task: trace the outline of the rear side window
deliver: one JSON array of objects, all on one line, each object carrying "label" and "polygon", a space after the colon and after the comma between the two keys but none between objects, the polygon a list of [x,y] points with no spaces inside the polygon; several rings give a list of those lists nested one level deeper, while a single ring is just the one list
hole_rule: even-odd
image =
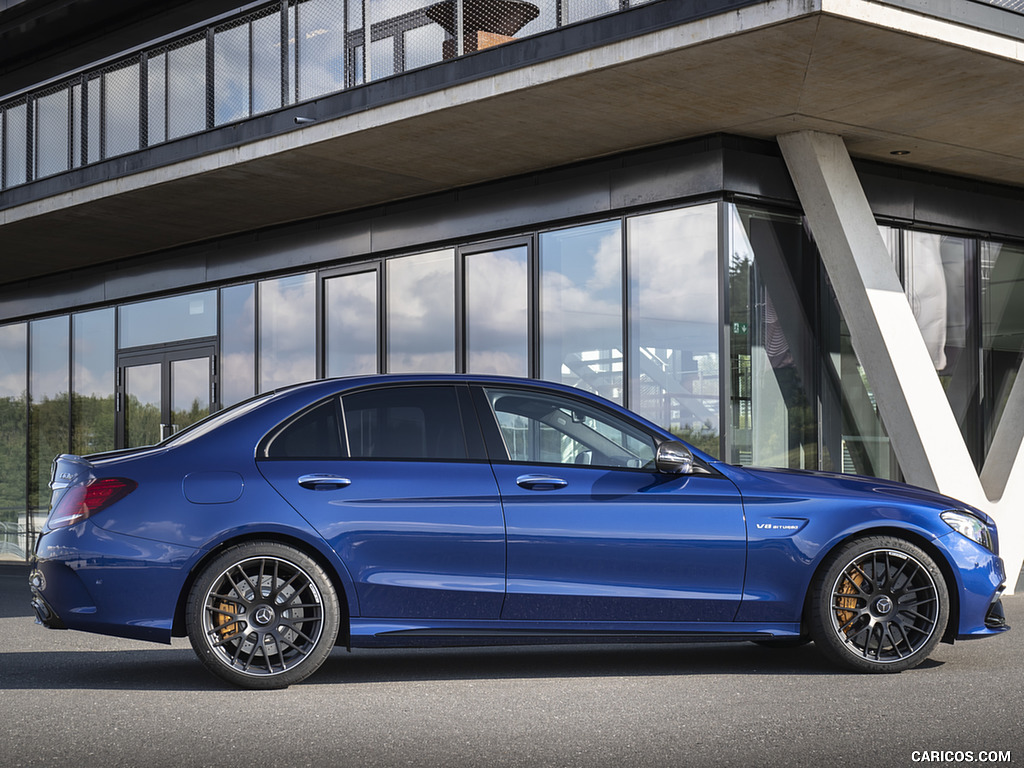
[{"label": "rear side window", "polygon": [[265,441],[263,450],[259,454],[262,458],[273,459],[298,459],[331,460],[344,458],[345,454],[342,442],[342,434],[337,398],[332,398],[302,412],[283,424]]},{"label": "rear side window", "polygon": [[349,454],[353,458],[442,460],[449,459],[467,459],[467,449],[456,388],[448,386],[418,386],[366,390],[343,396],[342,401]]}]

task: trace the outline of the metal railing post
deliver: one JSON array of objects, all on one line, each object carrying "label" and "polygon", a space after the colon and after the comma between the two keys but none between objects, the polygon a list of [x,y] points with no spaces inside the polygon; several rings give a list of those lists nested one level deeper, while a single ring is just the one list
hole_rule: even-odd
[{"label": "metal railing post", "polygon": [[455,0],[456,18],[456,50],[457,56],[462,56],[465,52],[464,37],[465,33],[464,26],[464,0]]}]

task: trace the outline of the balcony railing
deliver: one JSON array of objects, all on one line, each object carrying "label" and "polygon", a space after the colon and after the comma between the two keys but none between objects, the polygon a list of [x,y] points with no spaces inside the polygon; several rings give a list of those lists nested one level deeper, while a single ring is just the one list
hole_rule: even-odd
[{"label": "balcony railing", "polygon": [[621,11],[650,0],[281,0],[207,26],[4,101],[0,106],[0,189],[6,189],[386,77],[600,15]]}]

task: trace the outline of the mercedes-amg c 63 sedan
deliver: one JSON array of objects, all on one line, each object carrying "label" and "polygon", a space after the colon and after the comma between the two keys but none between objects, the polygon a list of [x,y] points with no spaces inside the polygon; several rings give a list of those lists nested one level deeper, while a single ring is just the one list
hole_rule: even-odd
[{"label": "mercedes-amg c 63 sedan", "polygon": [[998,634],[1006,629],[1000,602],[1004,576],[994,521],[974,508],[925,490],[879,479],[731,466],[685,445],[670,433],[605,400],[564,386],[516,379],[478,376],[377,376],[320,381],[271,392],[225,410],[151,447],[81,457],[62,454],[53,464],[51,513],[36,550],[31,585],[37,619],[45,625],[164,642],[186,634],[202,663],[225,680],[250,688],[281,688],[313,674],[334,648],[534,643],[744,640],[790,645],[810,640],[832,661],[865,672],[897,672],[920,664],[939,642]]}]

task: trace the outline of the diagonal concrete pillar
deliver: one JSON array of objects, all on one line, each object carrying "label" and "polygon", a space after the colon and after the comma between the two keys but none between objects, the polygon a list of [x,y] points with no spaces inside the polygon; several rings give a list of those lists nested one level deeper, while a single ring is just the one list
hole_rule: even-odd
[{"label": "diagonal concrete pillar", "polygon": [[1024,558],[1024,516],[1018,510],[1024,503],[1024,461],[1018,461],[1024,429],[1024,376],[1017,379],[997,431],[989,464],[979,479],[927,349],[841,136],[808,131],[778,136],[778,141],[851,333],[852,342],[874,390],[880,413],[907,481],[951,495],[990,513],[1000,526],[1001,552],[1007,567],[1009,588],[1013,589]]}]

